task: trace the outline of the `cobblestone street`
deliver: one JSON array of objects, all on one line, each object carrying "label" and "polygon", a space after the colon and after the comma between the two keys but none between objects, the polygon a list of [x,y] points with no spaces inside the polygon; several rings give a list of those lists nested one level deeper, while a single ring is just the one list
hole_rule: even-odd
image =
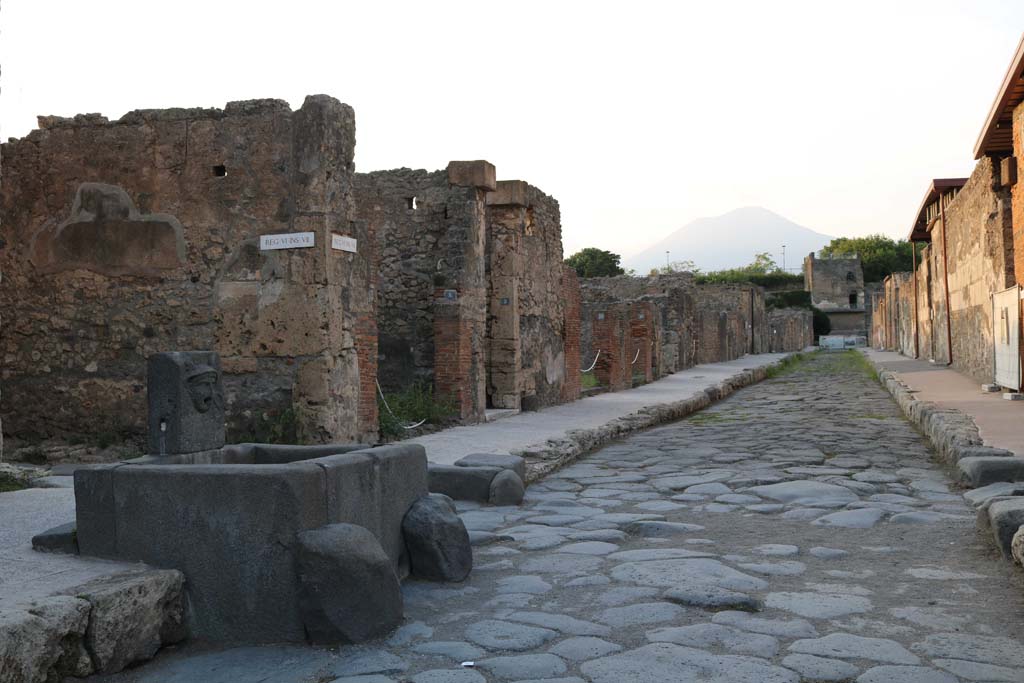
[{"label": "cobblestone street", "polygon": [[474,573],[463,585],[405,582],[407,623],[387,642],[335,652],[296,647],[252,647],[205,652],[195,646],[165,652],[152,663],[108,680],[149,682],[304,681],[451,683],[547,680],[602,683],[704,681],[727,683],[796,683],[800,681],[857,681],[863,683],[954,683],[958,681],[1024,681],[1024,586],[1013,564],[998,559],[992,545],[975,530],[973,514],[943,469],[931,459],[928,446],[869,372],[859,353],[818,353],[690,418],[616,442],[531,486],[521,509],[459,505],[476,544]]}]

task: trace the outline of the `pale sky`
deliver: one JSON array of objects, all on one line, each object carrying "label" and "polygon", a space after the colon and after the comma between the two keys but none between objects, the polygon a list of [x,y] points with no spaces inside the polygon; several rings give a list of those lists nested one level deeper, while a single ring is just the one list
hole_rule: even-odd
[{"label": "pale sky", "polygon": [[497,166],[499,179],[525,179],[561,201],[566,255],[588,245],[631,255],[692,220],[749,205],[761,205],[805,226],[832,235],[888,234],[904,238],[930,178],[970,175],[975,140],[1024,28],[1024,0],[936,0],[625,2],[364,2],[225,0],[3,0],[0,10],[0,137],[22,137],[35,127],[35,115],[100,112],[113,119],[137,108],[220,107],[231,100],[271,97],[299,106],[306,94],[327,93],[355,107],[357,124],[356,167],[360,171],[401,167],[439,169],[452,159],[487,159]]}]

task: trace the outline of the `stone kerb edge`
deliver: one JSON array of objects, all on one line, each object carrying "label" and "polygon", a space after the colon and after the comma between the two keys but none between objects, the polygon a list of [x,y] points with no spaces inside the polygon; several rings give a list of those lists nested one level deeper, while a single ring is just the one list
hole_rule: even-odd
[{"label": "stone kerb edge", "polygon": [[628,434],[680,419],[707,407],[740,389],[760,382],[768,376],[770,369],[780,367],[785,360],[801,357],[801,353],[794,353],[781,360],[757,368],[747,369],[717,384],[682,400],[648,406],[636,412],[613,420],[596,428],[569,431],[565,439],[551,440],[539,445],[511,452],[526,459],[527,473],[526,483],[532,483],[561,468],[604,445]]}]

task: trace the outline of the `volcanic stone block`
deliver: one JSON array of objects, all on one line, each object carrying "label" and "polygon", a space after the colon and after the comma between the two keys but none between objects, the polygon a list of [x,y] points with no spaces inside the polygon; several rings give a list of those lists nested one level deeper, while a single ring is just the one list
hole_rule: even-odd
[{"label": "volcanic stone block", "polygon": [[490,499],[490,485],[494,477],[503,470],[497,467],[476,467],[445,465],[429,463],[428,468],[429,489],[431,493],[441,493],[455,500],[464,500],[488,503]]},{"label": "volcanic stone block", "polygon": [[957,464],[961,479],[974,487],[984,486],[997,482],[1009,482],[1024,481],[1024,458],[999,456],[963,457]]},{"label": "volcanic stone block", "polygon": [[76,519],[78,547],[82,554],[109,558],[117,558],[116,533],[116,521],[113,479],[113,473],[124,465],[117,464],[76,470],[73,474],[76,504]]},{"label": "volcanic stone block", "polygon": [[315,643],[358,643],[387,634],[401,624],[403,617],[403,600],[400,585],[389,558],[373,534],[363,527],[351,524],[332,524],[320,528],[299,533],[296,549],[296,556],[301,584],[300,599],[301,617],[310,640]]},{"label": "volcanic stone block", "polygon": [[153,456],[193,452],[219,448],[225,443],[224,395],[222,386],[219,355],[214,352],[171,352],[155,354],[149,358],[147,372],[148,424],[148,450]]},{"label": "volcanic stone block", "polygon": [[1014,536],[1024,523],[1024,497],[1016,497],[992,502],[988,509],[988,515],[990,526],[996,545],[1005,558],[1012,558],[1012,544]]},{"label": "volcanic stone block", "polygon": [[378,480],[379,502],[379,516],[381,528],[380,542],[385,551],[397,564],[399,575],[404,578],[406,574],[406,546],[402,533],[403,520],[412,505],[428,493],[427,464],[425,448],[417,444],[394,444],[359,452],[370,454],[375,460]]},{"label": "volcanic stone block", "polygon": [[74,521],[58,526],[36,535],[32,539],[33,549],[43,552],[49,552],[73,554],[78,554],[79,550],[77,541],[76,526]]},{"label": "volcanic stone block", "polygon": [[296,533],[326,524],[325,470],[309,461],[284,465],[125,465],[115,470],[116,557],[181,570],[187,578],[189,630],[195,637],[223,641],[273,642],[305,640],[305,636],[298,612],[298,582],[292,549]]},{"label": "volcanic stone block", "polygon": [[419,578],[442,581],[462,581],[470,574],[473,561],[472,550],[468,533],[461,519],[455,514],[450,500],[445,500],[443,496],[429,495],[421,498],[410,508],[402,523],[402,530],[408,550],[412,575]]},{"label": "volcanic stone block", "polygon": [[525,461],[522,457],[508,454],[480,453],[473,453],[458,460],[453,464],[463,467],[497,467],[512,470],[524,481],[526,477],[526,468]]},{"label": "volcanic stone block", "polygon": [[513,470],[503,470],[493,477],[490,485],[489,502],[493,505],[519,505],[523,500],[525,493],[525,486],[522,479]]}]

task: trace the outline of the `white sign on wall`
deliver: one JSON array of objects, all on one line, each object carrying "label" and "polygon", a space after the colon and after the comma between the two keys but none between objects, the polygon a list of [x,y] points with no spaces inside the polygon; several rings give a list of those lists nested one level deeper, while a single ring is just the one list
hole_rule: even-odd
[{"label": "white sign on wall", "polygon": [[260,250],[272,250],[302,248],[306,248],[315,246],[315,232],[301,232],[299,233],[293,233],[262,235],[260,238]]},{"label": "white sign on wall", "polygon": [[332,249],[337,250],[355,253],[357,252],[357,240],[351,237],[342,235],[336,233],[332,233],[331,238],[331,245]]}]

